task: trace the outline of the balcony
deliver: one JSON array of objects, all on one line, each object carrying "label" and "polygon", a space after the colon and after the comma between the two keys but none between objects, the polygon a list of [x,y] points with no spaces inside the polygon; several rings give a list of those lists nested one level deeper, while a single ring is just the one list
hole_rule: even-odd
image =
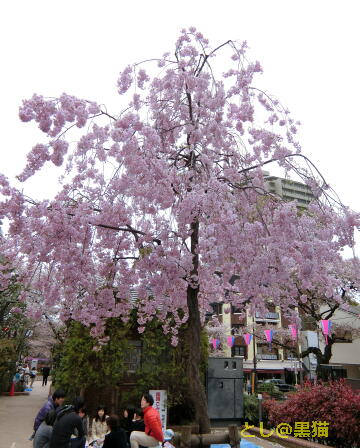
[{"label": "balcony", "polygon": [[278,355],[276,354],[257,354],[256,356],[258,360],[278,360]]},{"label": "balcony", "polygon": [[280,318],[279,313],[275,312],[269,312],[264,315],[262,315],[256,311],[255,316],[256,321],[279,321]]}]

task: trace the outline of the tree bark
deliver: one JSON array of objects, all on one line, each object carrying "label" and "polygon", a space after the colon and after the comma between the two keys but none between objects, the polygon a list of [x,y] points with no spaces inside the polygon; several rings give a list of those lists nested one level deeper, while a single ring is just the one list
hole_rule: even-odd
[{"label": "tree bark", "polygon": [[190,391],[195,411],[195,415],[196,421],[199,425],[200,429],[200,433],[210,433],[210,423],[208,415],[206,396],[200,373],[201,355],[201,343],[200,339],[201,335],[201,329],[200,314],[198,304],[198,289],[191,288],[191,286],[188,286],[187,293],[187,301],[189,313],[188,326],[187,331],[188,335],[188,345],[189,349],[188,354],[188,375]]},{"label": "tree bark", "polygon": [[[200,373],[201,355],[201,323],[198,299],[199,287],[197,281],[193,285],[189,284],[187,288],[187,303],[189,316],[188,321],[187,333],[188,353],[188,375],[190,392],[190,396],[193,402],[196,421],[199,425],[200,433],[206,433],[210,432],[210,421],[208,415],[206,395]],[[191,251],[193,255],[193,268],[190,276],[198,276],[199,258],[197,251],[199,236],[199,224],[196,220],[191,226],[192,230],[191,241]]]}]

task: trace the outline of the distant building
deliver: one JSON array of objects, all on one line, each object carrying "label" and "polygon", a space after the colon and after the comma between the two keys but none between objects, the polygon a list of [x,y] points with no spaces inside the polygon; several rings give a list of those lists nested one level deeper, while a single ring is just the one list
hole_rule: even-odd
[{"label": "distant building", "polygon": [[[245,343],[243,336],[235,336],[233,348],[223,347],[225,357],[235,357],[242,356],[244,359],[243,363],[244,375],[244,385],[250,378],[250,376],[254,369],[254,362],[255,360],[258,380],[264,380],[274,378],[282,379],[288,383],[295,383],[295,374],[296,372],[298,382],[300,378],[300,372],[304,367],[298,358],[288,349],[279,347],[275,344],[270,348],[268,343],[263,339],[256,338],[255,343],[251,342],[248,346]],[[258,327],[263,325],[266,328],[275,330],[279,329],[288,329],[289,322],[281,313],[280,308],[270,304],[268,304],[269,311],[263,316],[256,312],[254,317],[248,313],[242,313],[235,307],[227,304],[213,303],[214,313],[219,321],[231,329],[231,333],[235,335],[243,332],[243,327],[250,327],[254,324]],[[300,341],[298,345],[298,350],[301,351]],[[230,308],[229,312],[223,311]]]},{"label": "distant building", "polygon": [[296,201],[299,208],[307,208],[310,202],[315,198],[310,187],[302,182],[295,181],[275,176],[271,176],[268,172],[264,172],[264,177],[266,186],[269,192],[287,201]]}]

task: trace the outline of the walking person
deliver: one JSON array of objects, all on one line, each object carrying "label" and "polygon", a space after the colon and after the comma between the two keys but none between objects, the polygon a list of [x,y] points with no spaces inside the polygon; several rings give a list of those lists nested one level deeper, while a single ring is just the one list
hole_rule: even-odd
[{"label": "walking person", "polygon": [[141,401],[141,408],[144,414],[145,432],[137,431],[133,431],[130,436],[130,442],[131,448],[139,448],[139,445],[146,447],[154,447],[159,445],[159,442],[163,443],[164,439],[159,412],[154,408],[152,406],[154,402],[152,395],[147,393],[142,396]]},{"label": "walking person", "polygon": [[52,434],[53,427],[56,417],[56,413],[53,409],[46,414],[44,421],[40,425],[35,435],[33,442],[33,448],[49,448],[50,439]]},{"label": "walking person", "polygon": [[[80,396],[74,400],[73,405],[66,406],[59,411],[54,426],[50,441],[49,448],[84,448],[86,442],[82,419],[79,415],[84,407],[84,401]],[[76,433],[76,437],[71,437]]]},{"label": "walking person", "polygon": [[46,386],[47,385],[47,381],[50,373],[50,367],[48,366],[44,366],[42,369],[43,380],[42,385],[42,386]]},{"label": "walking person", "polygon": [[110,431],[105,437],[104,443],[102,448],[127,448],[127,442],[125,430],[119,427],[119,419],[117,415],[112,415],[106,419],[106,423],[109,431]]},{"label": "walking person", "polygon": [[37,415],[35,419],[33,428],[35,433],[44,419],[46,415],[49,411],[53,410],[58,412],[62,406],[64,402],[65,398],[65,393],[63,390],[59,389],[54,392],[52,396],[48,398],[48,401],[42,406]]},{"label": "walking person", "polygon": [[33,367],[30,372],[30,386],[32,389],[33,385],[33,384],[36,378],[37,372],[37,371],[35,367]]}]

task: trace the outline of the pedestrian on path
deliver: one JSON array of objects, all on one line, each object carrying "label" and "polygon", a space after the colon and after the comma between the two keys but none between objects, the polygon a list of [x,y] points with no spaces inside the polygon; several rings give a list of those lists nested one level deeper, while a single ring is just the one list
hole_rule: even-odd
[{"label": "pedestrian on path", "polygon": [[50,367],[48,366],[44,366],[42,369],[43,380],[42,385],[42,386],[46,386],[47,384],[48,377],[50,373]]},{"label": "pedestrian on path", "polygon": [[[79,415],[84,408],[84,401],[81,397],[77,397],[74,401],[73,405],[66,406],[59,411],[55,422],[50,442],[49,448],[84,448],[86,442],[82,419]],[[73,433],[77,435],[75,438],[72,438]]]},{"label": "pedestrian on path", "polygon": [[37,371],[35,367],[33,367],[30,372],[30,386],[32,389],[33,385],[33,384],[36,378],[37,372]]},{"label": "pedestrian on path", "polygon": [[156,409],[152,407],[154,400],[151,394],[145,394],[142,396],[141,403],[141,408],[144,414],[145,432],[137,431],[133,431],[130,436],[130,442],[131,448],[139,448],[139,445],[146,447],[153,447],[157,446],[164,441],[161,422],[159,413]]},{"label": "pedestrian on path", "polygon": [[43,420],[44,420],[47,413],[52,410],[59,411],[62,406],[65,399],[65,393],[63,390],[59,389],[54,392],[52,396],[48,398],[48,401],[42,406],[37,415],[34,422],[34,430],[35,434],[36,432]]},{"label": "pedestrian on path", "polygon": [[33,442],[33,448],[49,448],[49,445],[52,433],[53,427],[56,417],[56,413],[53,409],[46,414],[45,419],[40,425],[35,435]]}]

